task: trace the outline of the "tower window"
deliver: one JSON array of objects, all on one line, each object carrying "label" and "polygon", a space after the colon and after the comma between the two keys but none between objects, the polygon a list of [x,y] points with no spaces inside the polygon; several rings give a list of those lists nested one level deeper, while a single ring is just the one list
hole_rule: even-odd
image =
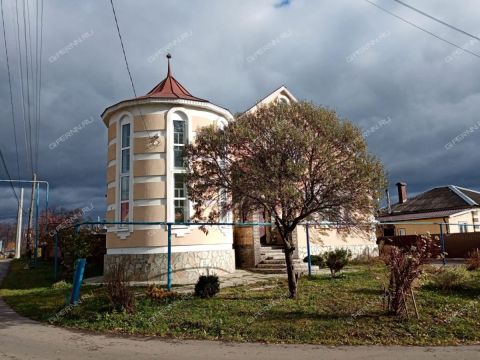
[{"label": "tower window", "polygon": [[185,121],[181,120],[173,120],[173,136],[174,142],[173,140],[174,152],[174,168],[184,168],[184,159],[185,139],[186,141],[185,132]]},{"label": "tower window", "polygon": [[[129,220],[130,208],[130,156],[131,148],[130,143],[131,131],[131,127],[129,123],[122,125],[121,130],[121,154],[120,177],[120,222],[126,222]],[[126,227],[125,225],[121,225],[121,227]]]},{"label": "tower window", "polygon": [[187,207],[186,209],[187,203],[185,183],[185,174],[181,173],[175,173],[174,176],[174,210],[175,222],[180,223],[186,221]]}]

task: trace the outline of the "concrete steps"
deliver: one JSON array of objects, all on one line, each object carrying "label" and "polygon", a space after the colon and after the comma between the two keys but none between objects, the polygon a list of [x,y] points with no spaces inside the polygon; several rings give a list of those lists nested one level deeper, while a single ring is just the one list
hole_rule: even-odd
[{"label": "concrete steps", "polygon": [[[286,274],[286,266],[285,257],[282,246],[263,246],[260,253],[262,258],[261,262],[253,269],[249,269],[254,272],[268,274]],[[308,267],[306,263],[299,259],[294,259],[295,270],[299,272],[306,272]]]}]

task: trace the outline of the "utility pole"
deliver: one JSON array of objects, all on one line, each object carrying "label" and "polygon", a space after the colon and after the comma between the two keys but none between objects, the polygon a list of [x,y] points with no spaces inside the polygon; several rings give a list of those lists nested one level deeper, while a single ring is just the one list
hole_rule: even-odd
[{"label": "utility pole", "polygon": [[20,193],[20,200],[18,205],[17,220],[16,234],[16,238],[15,259],[19,259],[21,255],[21,246],[22,230],[22,226],[23,204],[24,190],[22,186]]},{"label": "utility pole", "polygon": [[32,189],[30,202],[29,213],[28,227],[27,236],[27,254],[30,256],[32,253],[33,242],[32,241],[33,215],[33,211],[35,200],[35,191],[36,181],[37,177],[35,172],[33,175]]}]

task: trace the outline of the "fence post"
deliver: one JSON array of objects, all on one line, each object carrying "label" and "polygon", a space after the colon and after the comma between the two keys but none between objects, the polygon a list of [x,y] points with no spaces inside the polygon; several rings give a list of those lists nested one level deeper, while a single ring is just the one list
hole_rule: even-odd
[{"label": "fence post", "polygon": [[77,304],[80,298],[80,289],[82,284],[85,267],[86,263],[86,259],[84,258],[79,258],[81,259],[77,259],[76,267],[74,275],[74,280],[71,294],[70,303],[70,304],[75,305]]},{"label": "fence post", "polygon": [[307,222],[306,227],[306,232],[307,250],[308,268],[308,273],[310,277],[312,273],[311,268],[311,261],[310,242],[309,229],[309,225]]},{"label": "fence post", "polygon": [[167,223],[167,244],[168,248],[167,257],[167,288],[170,292],[171,288],[171,239],[172,234],[171,229],[172,225],[171,223]]},{"label": "fence post", "polygon": [[445,245],[445,240],[443,230],[443,224],[439,224],[440,228],[440,238],[441,242],[442,256],[442,262],[445,267],[446,264]]},{"label": "fence post", "polygon": [[36,187],[36,197],[35,202],[36,200],[35,207],[35,234],[34,255],[34,266],[35,268],[37,264],[38,252],[39,232],[39,223],[38,225],[39,219],[39,197],[40,193],[39,189],[39,185],[37,182]]},{"label": "fence post", "polygon": [[54,278],[55,282],[57,280],[58,262],[58,233],[55,229],[55,233],[54,256]]}]

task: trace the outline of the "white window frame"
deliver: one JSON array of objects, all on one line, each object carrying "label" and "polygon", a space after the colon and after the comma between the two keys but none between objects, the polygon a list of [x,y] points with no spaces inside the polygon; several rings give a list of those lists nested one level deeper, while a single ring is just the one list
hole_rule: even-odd
[{"label": "white window frame", "polygon": [[396,235],[401,236],[405,236],[406,234],[406,229],[404,228],[398,228],[398,234]]},{"label": "white window frame", "polygon": [[[132,144],[134,140],[133,133],[132,118],[128,115],[124,115],[119,122],[117,139],[118,151],[117,157],[118,161],[118,202],[117,221],[122,222],[122,204],[128,203],[128,217],[127,221],[131,221],[133,208],[132,203],[132,167],[133,163]],[[122,200],[122,179],[128,176],[128,200]],[[129,150],[129,166],[127,172],[123,172],[123,150]],[[123,125],[129,125],[129,142],[128,146],[123,146]],[[122,231],[127,231],[131,230],[131,226],[118,224],[117,230]]]},{"label": "white window frame", "polygon": [[[184,121],[185,126],[184,141],[183,145],[187,145],[193,137],[191,129],[191,119],[186,110],[180,107],[170,109],[167,113],[167,132],[166,136],[167,142],[167,148],[166,146],[167,155],[167,222],[175,223],[175,200],[185,200],[185,221],[189,221],[188,220],[192,211],[192,205],[188,198],[185,189],[185,197],[180,198],[175,196],[175,184],[174,182],[175,174],[186,174],[187,171],[185,167],[180,168],[175,166],[174,161],[175,161],[174,152],[175,142],[173,125],[174,127],[174,121]],[[172,225],[172,229],[186,229],[189,227],[178,223],[178,225]]]},{"label": "white window frame", "polygon": [[459,228],[459,232],[462,233],[468,233],[468,223],[463,221],[464,222],[459,222],[458,224]]},{"label": "white window frame", "polygon": [[189,213],[188,208],[188,200],[186,191],[185,182],[183,182],[183,195],[185,196],[178,196],[177,193],[177,189],[175,185],[175,176],[178,175],[185,175],[185,173],[180,172],[176,171],[178,172],[174,172],[173,177],[174,175],[174,194],[173,198],[174,218],[174,222],[176,222],[175,216],[176,212],[175,211],[177,207],[176,205],[176,201],[184,201],[183,210],[184,214],[184,218],[182,222],[184,222],[188,221],[188,217]]}]

